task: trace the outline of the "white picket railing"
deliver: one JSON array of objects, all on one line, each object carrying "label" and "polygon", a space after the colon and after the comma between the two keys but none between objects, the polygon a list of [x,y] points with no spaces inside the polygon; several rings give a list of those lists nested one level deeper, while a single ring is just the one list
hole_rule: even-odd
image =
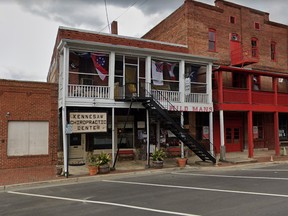
[{"label": "white picket railing", "polygon": [[99,86],[83,85],[69,84],[68,87],[68,97],[72,97],[89,98],[96,98],[109,99],[110,97],[110,88],[107,86]]},{"label": "white picket railing", "polygon": [[[110,90],[109,86],[97,86],[85,85],[69,84],[68,87],[68,97],[90,98],[94,98],[109,99],[110,97]],[[180,103],[181,101],[181,93],[177,91],[157,90],[152,90],[152,93],[153,97],[159,101],[163,101],[168,100],[169,102]],[[202,93],[190,93],[192,94],[185,95],[185,99],[184,102],[189,103],[208,103],[208,94]]]},{"label": "white picket railing", "polygon": [[152,93],[153,97],[159,101],[163,101],[168,100],[170,102],[181,102],[180,99],[180,92],[176,91],[159,90],[152,90]]},{"label": "white picket railing", "polygon": [[208,94],[204,93],[191,93],[187,95],[185,95],[185,102],[190,103],[208,103]]}]

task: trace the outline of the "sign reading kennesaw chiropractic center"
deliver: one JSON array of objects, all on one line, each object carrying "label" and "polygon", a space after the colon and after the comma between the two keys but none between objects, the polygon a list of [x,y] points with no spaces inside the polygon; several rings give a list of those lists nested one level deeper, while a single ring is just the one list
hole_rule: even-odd
[{"label": "sign reading kennesaw chiropractic center", "polygon": [[79,112],[71,112],[70,115],[70,123],[72,126],[72,133],[78,133],[97,132],[107,132],[107,113],[103,112],[94,113],[90,112],[81,113]]}]

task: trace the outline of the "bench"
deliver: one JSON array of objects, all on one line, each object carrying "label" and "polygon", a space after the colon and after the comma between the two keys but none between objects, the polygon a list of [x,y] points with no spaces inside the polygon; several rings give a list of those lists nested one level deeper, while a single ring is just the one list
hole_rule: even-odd
[{"label": "bench", "polygon": [[168,147],[166,150],[167,156],[170,157],[176,157],[181,156],[181,148],[179,147]]},{"label": "bench", "polygon": [[118,158],[119,160],[121,159],[125,159],[123,158],[128,159],[126,158],[130,159],[133,159],[134,161],[135,157],[135,153],[133,149],[127,149],[123,150],[119,150],[118,154]]}]

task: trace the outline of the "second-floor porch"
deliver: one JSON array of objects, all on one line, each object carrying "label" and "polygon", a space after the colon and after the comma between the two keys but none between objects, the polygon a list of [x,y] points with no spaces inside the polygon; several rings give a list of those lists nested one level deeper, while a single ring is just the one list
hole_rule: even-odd
[{"label": "second-floor porch", "polygon": [[212,82],[211,78],[212,70],[212,63],[210,59],[207,60],[201,57],[201,61],[194,62],[193,57],[189,57],[185,54],[184,58],[178,55],[165,57],[165,55],[157,56],[147,54],[126,54],[110,51],[104,51],[86,52],[69,49],[68,55],[61,59],[68,59],[62,62],[63,66],[59,74],[59,101],[68,101],[70,105],[77,104],[77,100],[88,105],[92,101],[94,103],[103,102],[106,104],[116,104],[120,101],[126,100],[132,97],[146,97],[149,95],[160,101],[168,101],[175,106],[192,106],[193,104],[209,107],[209,111],[213,110],[212,97]]},{"label": "second-floor porch", "polygon": [[213,103],[216,105],[217,109],[239,110],[272,111],[288,112],[288,74],[273,72],[267,72],[231,67],[222,66],[214,70],[213,75]]}]

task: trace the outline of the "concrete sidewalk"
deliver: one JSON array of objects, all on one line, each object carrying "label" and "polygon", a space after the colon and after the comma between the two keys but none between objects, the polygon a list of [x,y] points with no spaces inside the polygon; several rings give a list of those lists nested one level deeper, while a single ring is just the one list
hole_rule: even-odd
[{"label": "concrete sidewalk", "polygon": [[[219,155],[216,155],[217,161],[216,165],[210,162],[205,162],[201,161],[201,159],[194,155],[194,156],[189,157],[187,162],[187,166],[192,167],[200,167],[207,166],[211,167],[220,166],[228,166],[247,163],[268,162],[280,161],[287,160],[288,162],[288,156],[275,156],[275,151],[269,151],[266,149],[261,150],[255,150],[253,158],[248,158],[248,151],[233,153],[226,153],[226,160],[222,161],[219,160]],[[145,170],[149,169],[153,169],[152,161],[150,161],[150,167],[148,168],[147,161],[141,160],[121,160],[116,162],[115,170],[111,171],[111,173],[116,173],[131,172]],[[88,175],[88,169],[86,165],[80,166],[69,166],[69,174],[72,176],[83,176]],[[165,158],[164,163],[164,168],[176,168],[178,167],[176,158]]]},{"label": "concrete sidewalk", "polygon": [[[86,165],[80,166],[69,166],[69,178],[62,176],[56,176],[56,171],[55,166],[22,168],[14,169],[0,170],[0,187],[3,188],[10,187],[14,185],[42,183],[62,181],[67,182],[72,181],[80,181],[80,179],[86,179],[90,178],[88,169]],[[217,163],[213,164],[209,162],[202,162],[198,157],[194,156],[189,157],[186,166],[187,169],[200,169],[205,168],[211,169],[225,167],[238,166],[241,164],[247,164],[263,162],[274,162],[283,161],[288,162],[288,156],[275,156],[275,151],[261,150],[254,151],[254,158],[248,158],[248,152],[228,153],[227,152],[225,161],[219,161],[219,155],[216,155]],[[136,173],[157,172],[157,169],[147,167],[147,161],[139,160],[121,160],[116,162],[115,170],[110,172],[110,177],[114,174],[119,174],[126,175]],[[176,158],[166,158],[164,162],[164,168],[161,172],[180,169],[176,162]],[[51,169],[51,173],[49,176],[43,175],[42,169]],[[98,177],[105,176],[106,178],[106,174],[97,174]]]}]

